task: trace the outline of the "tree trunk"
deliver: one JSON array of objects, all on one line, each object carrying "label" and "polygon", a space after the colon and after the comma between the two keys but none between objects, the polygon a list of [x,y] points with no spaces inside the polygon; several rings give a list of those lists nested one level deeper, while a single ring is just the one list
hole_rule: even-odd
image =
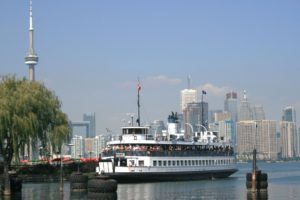
[{"label": "tree trunk", "polygon": [[4,187],[3,188],[3,195],[11,195],[10,179],[8,171],[9,171],[8,161],[7,163],[6,159],[4,159],[3,166],[4,164],[3,168],[4,166],[3,179],[4,179],[3,182],[4,186],[3,184]]}]

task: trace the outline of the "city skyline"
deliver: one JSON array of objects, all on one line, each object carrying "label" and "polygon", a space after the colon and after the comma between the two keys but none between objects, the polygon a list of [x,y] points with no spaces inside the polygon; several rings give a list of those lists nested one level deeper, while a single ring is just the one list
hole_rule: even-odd
[{"label": "city skyline", "polygon": [[[226,93],[236,91],[240,100],[243,90],[247,90],[250,105],[261,104],[264,108],[266,119],[281,121],[282,110],[287,106],[293,106],[299,113],[300,107],[300,93],[297,94],[299,67],[300,62],[297,56],[300,52],[300,28],[296,25],[300,18],[299,9],[300,3],[295,1],[284,2],[278,1],[225,2],[219,1],[212,2],[192,1],[185,3],[181,1],[121,2],[76,2],[55,0],[50,2],[33,1],[35,51],[39,54],[39,64],[35,72],[35,80],[44,82],[47,87],[54,91],[62,102],[63,111],[74,121],[81,119],[82,114],[88,112],[96,112],[97,133],[104,133],[107,127],[117,134],[124,120],[128,121],[127,113],[137,113],[136,96],[137,78],[141,83],[141,114],[142,122],[151,122],[156,119],[166,120],[171,111],[180,111],[180,90],[187,88],[186,76],[192,74],[191,88],[197,89],[199,93],[203,90],[208,91],[203,100],[209,102],[209,109],[222,109]],[[0,75],[15,74],[19,77],[28,77],[28,66],[23,63],[28,49],[28,25],[29,1],[10,1],[4,0],[1,5],[0,22],[2,29],[0,40],[1,66]]]}]

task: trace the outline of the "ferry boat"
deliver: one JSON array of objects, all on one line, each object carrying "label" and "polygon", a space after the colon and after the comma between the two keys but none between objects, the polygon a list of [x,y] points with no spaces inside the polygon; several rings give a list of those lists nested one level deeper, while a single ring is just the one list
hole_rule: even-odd
[{"label": "ferry boat", "polygon": [[[149,133],[149,127],[134,126],[122,127],[122,133],[117,140],[111,140],[101,154],[101,157],[96,171],[100,174],[104,174],[120,182],[140,182],[163,181],[170,181],[193,180],[205,179],[224,178],[229,176],[237,171],[235,158],[233,149],[229,143],[219,141],[217,137],[211,132],[196,133],[199,137],[194,137],[192,141],[184,141],[181,134],[171,133],[164,135],[156,136]],[[175,125],[171,123],[171,127]]]},{"label": "ferry boat", "polygon": [[[191,138],[185,138],[185,135],[177,130],[178,123],[177,114],[172,113],[168,119],[168,130],[159,135],[150,133],[150,127],[144,126],[140,126],[140,117],[138,112],[137,126],[129,126],[121,128],[122,132],[120,136],[116,139],[112,139],[103,150],[100,157],[99,164],[96,170],[99,174],[104,174],[121,183],[136,182],[173,181],[192,180],[222,178],[226,178],[237,171],[234,153],[232,146],[228,143],[223,141],[214,133],[208,131],[196,132]],[[139,93],[138,95],[138,108],[139,106]]]}]

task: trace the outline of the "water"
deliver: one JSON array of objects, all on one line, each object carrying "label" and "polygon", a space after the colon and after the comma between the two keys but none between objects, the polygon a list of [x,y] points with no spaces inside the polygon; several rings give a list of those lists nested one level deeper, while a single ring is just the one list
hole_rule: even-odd
[{"label": "water", "polygon": [[[137,184],[119,184],[117,193],[118,197],[118,200],[162,200],[172,199],[176,200],[193,199],[268,199],[272,200],[293,199],[300,199],[300,162],[290,162],[288,163],[258,163],[258,167],[264,172],[268,173],[269,183],[268,192],[259,194],[248,193],[245,184],[245,174],[251,171],[251,164],[238,164],[239,171],[229,178],[225,179],[176,182],[147,183]],[[27,183],[23,185],[22,194],[10,199],[47,200],[78,199],[86,199],[86,193],[70,193],[69,183],[65,183],[63,196],[59,193],[59,183],[43,183],[39,184]]]}]

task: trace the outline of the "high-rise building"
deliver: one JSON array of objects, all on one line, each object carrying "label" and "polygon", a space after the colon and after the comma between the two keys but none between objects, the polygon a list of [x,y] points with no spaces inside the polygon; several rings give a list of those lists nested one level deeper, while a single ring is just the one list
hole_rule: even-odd
[{"label": "high-rise building", "polygon": [[240,106],[238,114],[238,121],[241,121],[252,120],[253,118],[252,110],[249,102],[248,101],[245,89],[244,92],[243,98],[240,103]]},{"label": "high-rise building", "polygon": [[83,121],[88,122],[89,122],[89,131],[87,137],[92,138],[96,136],[96,118],[95,113],[85,113],[83,116]]},{"label": "high-rise building", "polygon": [[71,148],[71,157],[74,158],[78,158],[76,159],[83,157],[84,155],[84,138],[81,136],[74,135],[71,142],[74,145]]},{"label": "high-rise building", "polygon": [[210,110],[208,113],[208,122],[211,123],[216,122],[215,118],[216,114],[220,113],[224,113],[223,112],[222,110]]},{"label": "high-rise building", "polygon": [[291,106],[288,106],[283,109],[282,121],[293,122],[293,131],[292,136],[293,134],[293,152],[295,157],[300,157],[300,136],[298,131],[297,130],[296,116],[296,112],[295,108]]},{"label": "high-rise building", "polygon": [[233,120],[232,122],[229,118],[229,120],[226,120],[218,121],[219,129],[219,136],[222,141],[229,142],[233,143],[235,141],[233,141],[235,137],[234,138],[233,131]]},{"label": "high-rise building", "polygon": [[31,81],[35,81],[35,66],[38,62],[38,57],[34,50],[34,41],[33,32],[34,34],[33,23],[32,6],[32,1],[30,0],[29,18],[29,46],[27,54],[25,58],[25,64],[28,65],[29,69],[29,80]]},{"label": "high-rise building", "polygon": [[237,122],[238,116],[238,104],[237,93],[233,92],[231,92],[226,94],[226,98],[224,102],[224,111],[229,112],[231,116],[231,118],[233,122]]},{"label": "high-rise building", "polygon": [[296,123],[296,110],[293,108],[295,107],[289,106],[285,107],[283,110],[282,121],[285,121],[292,122]]},{"label": "high-rise building", "polygon": [[90,158],[95,157],[96,153],[95,155],[94,148],[94,138],[84,138],[84,157],[86,158]]},{"label": "high-rise building", "polygon": [[253,108],[253,119],[256,120],[265,120],[265,113],[262,105],[255,105]]},{"label": "high-rise building", "polygon": [[256,123],[253,121],[240,121],[236,124],[237,130],[236,128],[237,149],[236,153],[238,158],[246,159],[250,159],[253,151],[254,146],[256,139]]},{"label": "high-rise building", "polygon": [[190,138],[192,135],[192,131],[202,131],[203,126],[207,128],[208,128],[208,103],[206,102],[195,102],[193,103],[188,103],[186,108],[184,109],[183,113],[185,125],[185,136],[186,138]]},{"label": "high-rise building", "polygon": [[260,120],[256,121],[252,120],[242,121],[237,122],[237,157],[243,159],[252,159],[252,154],[254,147],[257,151],[257,155],[258,159],[276,160],[278,155],[277,140],[276,121],[270,120]]},{"label": "high-rise building", "polygon": [[193,89],[183,89],[185,90],[181,90],[181,109],[182,111],[186,108],[188,103],[198,102],[197,101],[197,90]]},{"label": "high-rise building", "polygon": [[282,158],[288,159],[289,158],[293,158],[295,154],[294,144],[295,136],[295,127],[296,127],[294,122],[286,121],[282,121],[280,122],[281,136],[281,154]]},{"label": "high-rise building", "polygon": [[262,159],[273,160],[277,160],[278,158],[277,136],[276,121],[272,120],[258,120],[260,121],[256,121],[258,128],[258,137],[259,137],[257,142],[259,147],[258,151],[259,153],[262,157]]},{"label": "high-rise building", "polygon": [[87,138],[89,136],[90,128],[90,122],[88,121],[71,121],[70,124],[70,126],[72,130],[72,134],[73,136],[75,135],[83,137],[83,138]]},{"label": "high-rise building", "polygon": [[97,135],[94,139],[94,150],[93,150],[95,154],[96,157],[99,157],[102,151],[106,146],[106,145],[110,138],[108,136],[102,135]]},{"label": "high-rise building", "polygon": [[214,120],[215,122],[222,121],[232,121],[231,118],[231,114],[228,112],[218,112],[220,113],[215,113],[214,116]]}]

